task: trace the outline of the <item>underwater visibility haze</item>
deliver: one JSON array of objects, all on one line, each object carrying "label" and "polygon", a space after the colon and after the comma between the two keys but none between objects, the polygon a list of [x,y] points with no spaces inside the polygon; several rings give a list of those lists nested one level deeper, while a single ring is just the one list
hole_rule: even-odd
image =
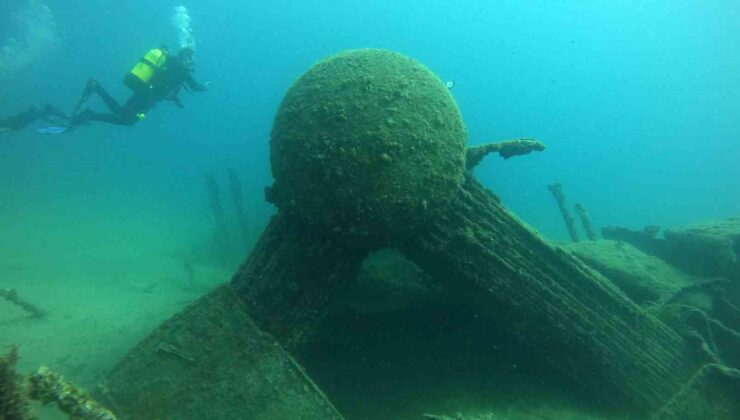
[{"label": "underwater visibility haze", "polygon": [[[729,1],[405,1],[125,1],[0,0],[0,356],[0,419],[66,418],[90,400],[85,418],[169,418],[525,419],[732,418],[740,413],[740,287],[740,7]],[[79,407],[57,397],[74,386]]]}]

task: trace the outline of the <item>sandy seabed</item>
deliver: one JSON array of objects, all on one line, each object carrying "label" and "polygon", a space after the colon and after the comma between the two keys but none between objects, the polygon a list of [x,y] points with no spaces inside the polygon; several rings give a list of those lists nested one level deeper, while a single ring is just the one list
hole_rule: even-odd
[{"label": "sandy seabed", "polygon": [[[202,265],[193,265],[193,282],[182,261],[174,257],[160,256],[139,256],[130,258],[77,256],[58,254],[52,258],[42,255],[25,255],[21,258],[8,259],[0,256],[0,288],[15,288],[20,296],[48,312],[44,318],[35,318],[7,301],[0,300],[0,347],[4,351],[13,345],[18,346],[20,358],[18,370],[26,375],[44,364],[85,389],[93,390],[99,381],[129,349],[158,325],[183,307],[219,284],[227,281],[232,273]],[[50,407],[33,406],[42,419],[67,419]]]}]

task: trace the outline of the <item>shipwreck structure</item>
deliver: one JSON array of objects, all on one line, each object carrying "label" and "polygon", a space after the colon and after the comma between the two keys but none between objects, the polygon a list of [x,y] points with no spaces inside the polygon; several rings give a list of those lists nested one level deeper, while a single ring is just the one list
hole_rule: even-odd
[{"label": "shipwreck structure", "polygon": [[[291,86],[276,113],[271,140],[271,161],[275,184],[266,190],[267,199],[279,207],[256,246],[230,282],[202,298],[159,327],[128,354],[107,377],[103,389],[107,404],[123,418],[290,418],[341,419],[341,415],[290,355],[310,339],[337,294],[355,278],[364,259],[372,252],[387,247],[396,248],[449,291],[540,352],[541,358],[577,382],[644,417],[660,412],[661,418],[681,418],[681,401],[673,398],[684,394],[701,401],[702,388],[730,392],[737,383],[737,371],[717,364],[698,334],[690,340],[634,302],[611,282],[565,250],[550,245],[507,210],[496,196],[475,180],[469,170],[489,151],[506,157],[544,148],[541,143],[527,139],[480,150],[468,157],[466,128],[452,95],[432,72],[413,59],[391,51],[368,49],[343,52],[318,62]],[[729,396],[723,405],[706,406],[706,410],[733,410]]]}]

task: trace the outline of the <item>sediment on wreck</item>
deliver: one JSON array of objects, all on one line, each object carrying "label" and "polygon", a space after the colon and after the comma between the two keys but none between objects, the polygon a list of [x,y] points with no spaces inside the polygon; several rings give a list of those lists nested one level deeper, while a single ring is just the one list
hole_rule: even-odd
[{"label": "sediment on wreck", "polygon": [[597,241],[584,241],[577,243],[557,243],[560,247],[568,251],[609,280],[636,303],[645,309],[653,308],[671,301],[683,291],[688,291],[703,284],[705,279],[690,275],[656,257],[643,252],[627,243],[609,240],[599,240]]},{"label": "sediment on wreck", "polygon": [[138,419],[228,419],[245,418],[261,420],[280,419],[342,419],[341,415],[287,352],[268,334],[263,333],[249,317],[239,299],[229,285],[223,285],[192,304],[157,328],[121,360],[101,385],[99,392],[104,396],[103,401],[123,418]]},{"label": "sediment on wreck", "polygon": [[[293,85],[278,109],[271,145],[271,160],[276,184],[266,191],[269,200],[281,208],[229,285],[188,307],[156,330],[121,362],[107,380],[107,393],[122,409],[131,408],[144,415],[148,406],[158,411],[148,415],[166,418],[195,418],[191,416],[177,417],[188,404],[198,408],[203,418],[221,413],[220,400],[212,398],[211,388],[233,396],[244,390],[244,382],[258,384],[263,375],[257,367],[276,358],[273,354],[251,350],[248,343],[264,331],[277,338],[271,342],[275,351],[295,348],[310,335],[345,282],[354,279],[366,255],[386,243],[392,232],[410,230],[424,220],[420,215],[438,214],[453,196],[463,178],[466,132],[455,102],[436,76],[416,61],[386,50],[360,50],[337,54],[318,63]],[[264,385],[248,391],[266,397],[257,404],[240,404],[229,418],[340,418],[338,413],[322,417],[322,407],[329,403],[306,388],[314,408],[309,414],[290,414],[290,402],[270,387],[275,381],[268,378]],[[253,364],[230,363],[246,357],[242,352],[250,353]],[[301,381],[287,381],[286,389],[296,383],[296,397],[300,397]],[[284,410],[282,415],[270,417],[265,407]],[[188,366],[172,366],[158,361],[170,358]],[[219,352],[201,348],[220,341]],[[203,375],[194,384],[193,368]],[[208,339],[204,341],[193,329],[199,329]],[[161,388],[145,386],[150,383],[161,384]],[[199,328],[206,322],[213,328]]]},{"label": "sediment on wreck", "polygon": [[309,339],[329,308],[335,294],[342,290],[345,283],[355,278],[368,251],[336,241],[312,229],[293,215],[280,211],[271,220],[248,258],[233,277],[232,281],[190,305],[155,330],[123,359],[107,377],[101,390],[110,406],[127,417],[144,419],[221,418],[273,419],[277,418],[342,419],[341,415],[295,361],[284,349],[294,349]]},{"label": "sediment on wreck", "polygon": [[272,218],[252,252],[230,282],[190,305],[155,330],[123,359],[106,379],[102,392],[112,408],[133,418],[179,419],[184,418],[240,418],[269,419],[278,418],[341,419],[339,412],[284,349],[294,349],[309,339],[330,306],[329,302],[343,289],[343,285],[355,277],[368,251],[337,242],[314,231],[295,217],[281,211]]},{"label": "sediment on wreck", "polygon": [[467,177],[465,183],[445,216],[436,220],[416,236],[399,238],[397,245],[408,258],[455,292],[466,297],[483,312],[526,342],[541,350],[542,357],[571,377],[617,403],[629,402],[644,414],[660,409],[694,374],[702,364],[691,345],[662,323],[648,314],[605,279],[565,252],[549,245],[512,215],[494,196],[471,177]]},{"label": "sediment on wreck", "polygon": [[703,222],[675,228],[668,229],[664,232],[667,257],[671,263],[693,273],[709,276],[722,276],[740,282],[740,218],[735,217],[723,220]]},{"label": "sediment on wreck", "polygon": [[393,236],[401,232],[412,232],[431,218],[441,216],[464,178],[467,133],[456,103],[437,76],[418,61],[392,51],[375,49],[362,49],[342,52],[321,60],[300,77],[286,93],[276,114],[271,137],[271,166],[276,183],[266,189],[266,198],[281,210],[265,232],[252,254],[232,280],[232,285],[256,323],[288,349],[295,349],[317,325],[338,291],[355,278],[365,257],[372,251],[385,247]]},{"label": "sediment on wreck", "polygon": [[[146,398],[152,408],[163,398],[173,414],[159,406],[161,418],[194,418],[183,414],[186,407],[197,408],[202,419],[220,411],[223,394],[240,403],[227,418],[340,418],[334,409],[323,417],[329,404],[278,344],[291,351],[309,338],[337,293],[354,277],[367,253],[391,244],[431,276],[536,350],[540,357],[612,403],[633,406],[641,415],[654,412],[675,395],[705,361],[695,350],[698,342],[686,340],[635,304],[607,280],[568,253],[547,244],[501,205],[493,193],[483,188],[467,173],[465,160],[467,132],[454,99],[435,75],[415,60],[383,49],[342,52],[319,62],[294,83],[279,107],[271,137],[271,161],[275,184],[267,190],[268,200],[280,208],[252,253],[229,284],[192,305],[157,329],[118,366],[108,382],[110,394],[120,402]],[[279,389],[294,389],[300,401],[310,401],[305,416],[290,412],[294,404]],[[264,362],[284,381],[265,375]],[[265,398],[253,401],[239,397],[253,394]]]},{"label": "sediment on wreck", "polygon": [[355,278],[370,250],[366,248],[339,241],[315,228],[310,227],[294,216],[282,211],[273,217],[251,254],[232,278],[231,286],[244,304],[249,315],[262,330],[270,333],[285,348],[289,350],[296,348],[309,339],[333,302],[335,295],[343,290],[345,285]]},{"label": "sediment on wreck", "polygon": [[690,382],[665,405],[659,412],[652,416],[650,420],[723,419],[736,419],[740,409],[740,402],[737,397],[740,393],[740,371],[715,364],[707,364],[692,378]]}]

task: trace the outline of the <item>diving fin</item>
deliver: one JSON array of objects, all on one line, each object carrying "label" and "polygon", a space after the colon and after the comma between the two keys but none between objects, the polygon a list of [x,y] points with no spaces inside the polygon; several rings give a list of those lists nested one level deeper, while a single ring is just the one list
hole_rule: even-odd
[{"label": "diving fin", "polygon": [[66,132],[68,129],[68,127],[60,126],[49,126],[45,127],[41,127],[36,129],[37,133],[42,134],[60,134]]}]

